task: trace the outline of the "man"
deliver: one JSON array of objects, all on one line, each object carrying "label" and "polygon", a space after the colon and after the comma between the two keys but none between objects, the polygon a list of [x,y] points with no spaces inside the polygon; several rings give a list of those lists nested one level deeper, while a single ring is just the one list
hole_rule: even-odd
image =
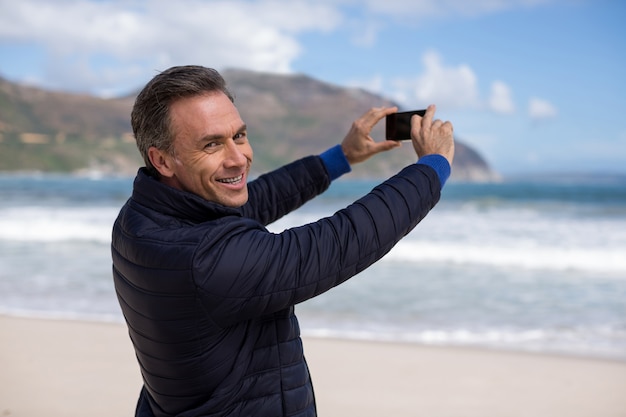
[{"label": "man", "polygon": [[215,70],[195,66],[174,67],[155,76],[138,95],[132,114],[133,131],[146,165],[135,178],[132,196],[122,209],[114,225],[112,247],[114,284],[144,380],[136,412],[137,416],[316,416],[313,388],[304,356],[294,306],[347,280],[382,257],[426,215],[439,199],[441,188],[449,175],[454,149],[451,123],[432,120],[435,108],[431,105],[423,119],[416,115],[412,121],[413,145],[420,159],[347,208],[330,217],[278,234],[268,232],[264,226],[297,208],[326,189],[331,181],[350,170],[350,164],[360,163],[375,154],[400,146],[394,141],[375,142],[369,135],[374,125],[397,108],[373,108],[356,121],[342,143],[317,156],[306,157],[247,183],[253,155],[246,128],[221,77]]}]

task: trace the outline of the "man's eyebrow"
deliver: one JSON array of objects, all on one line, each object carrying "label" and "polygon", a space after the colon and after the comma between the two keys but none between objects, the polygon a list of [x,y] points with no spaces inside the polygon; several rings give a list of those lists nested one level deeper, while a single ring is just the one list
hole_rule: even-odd
[{"label": "man's eyebrow", "polygon": [[[205,136],[200,140],[205,141],[220,140],[225,138],[225,136],[221,134],[212,134],[214,135],[208,135]],[[247,131],[247,126],[248,125],[244,124],[236,131],[237,134],[242,132]]]}]

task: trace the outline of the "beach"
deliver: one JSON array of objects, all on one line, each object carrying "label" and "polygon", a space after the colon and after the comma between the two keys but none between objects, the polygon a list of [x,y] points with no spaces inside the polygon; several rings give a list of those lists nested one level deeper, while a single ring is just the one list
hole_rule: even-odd
[{"label": "beach", "polygon": [[[471,348],[422,346],[415,344],[358,341],[304,337],[305,352],[312,374],[320,417],[339,416],[356,416],[503,417],[626,417],[626,362],[542,354],[520,353]],[[0,415],[13,417],[132,416],[142,381],[125,325],[118,323],[23,318],[0,316],[0,370]]]},{"label": "beach", "polygon": [[[448,184],[438,206],[382,260],[349,281],[296,307],[316,396],[319,416],[530,417],[626,417],[626,257],[626,179],[619,178],[605,182],[589,181],[558,182],[521,180],[490,184]],[[59,175],[0,175],[0,376],[0,417],[132,416],[142,381],[111,279],[111,226],[132,189],[132,178],[83,178]],[[374,181],[336,181],[325,194],[268,227],[275,233],[320,219],[351,203],[374,187]]]}]

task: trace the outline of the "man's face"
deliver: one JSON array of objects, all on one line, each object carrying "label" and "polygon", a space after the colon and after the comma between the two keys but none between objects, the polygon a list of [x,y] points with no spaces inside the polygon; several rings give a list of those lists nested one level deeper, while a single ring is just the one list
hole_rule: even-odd
[{"label": "man's face", "polygon": [[244,205],[248,199],[247,180],[253,157],[253,152],[248,140],[246,127],[234,105],[226,95],[221,92],[214,92],[199,96],[180,99],[170,106],[171,129],[174,136],[174,155],[165,155],[167,168],[162,180],[172,186],[198,195],[207,200],[231,207],[238,207]]}]

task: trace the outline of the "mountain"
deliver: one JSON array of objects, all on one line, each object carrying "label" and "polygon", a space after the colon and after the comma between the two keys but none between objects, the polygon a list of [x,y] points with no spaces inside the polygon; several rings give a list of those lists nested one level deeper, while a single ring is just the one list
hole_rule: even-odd
[{"label": "mountain", "polygon": [[19,85],[0,78],[0,171],[54,171],[67,172],[94,169],[101,169],[107,172],[131,172],[141,161],[132,136],[129,119],[134,97],[128,97],[108,100],[91,96],[52,91]]},{"label": "mountain", "polygon": [[[101,171],[105,173],[132,174],[143,164],[135,145],[129,121],[135,94],[119,98],[105,99],[92,96],[45,90],[16,84],[0,78],[0,171]],[[394,104],[389,100],[360,89],[346,88],[325,83],[304,75],[279,75],[231,69],[222,72],[235,98],[235,102],[248,127],[255,154],[254,171],[258,174],[305,155],[317,153],[340,142],[349,129],[352,122],[371,107]],[[487,181],[498,178],[477,151],[457,140],[452,179],[475,181]],[[405,143],[403,149],[377,156],[355,168],[351,176],[366,177],[378,177],[390,175],[416,159],[410,143]],[[382,138],[384,134],[384,122],[377,125],[372,133],[373,138]]]}]

